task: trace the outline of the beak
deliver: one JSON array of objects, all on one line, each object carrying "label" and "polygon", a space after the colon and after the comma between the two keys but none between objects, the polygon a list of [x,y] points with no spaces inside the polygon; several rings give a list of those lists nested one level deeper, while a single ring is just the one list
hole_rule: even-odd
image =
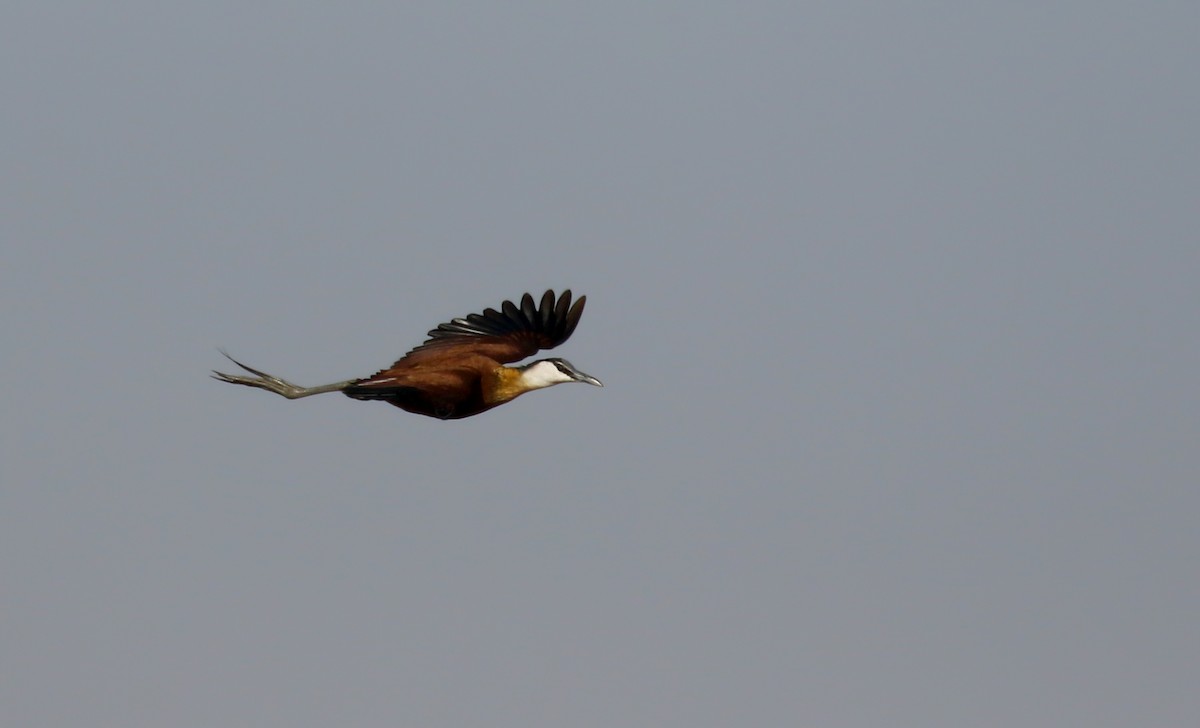
[{"label": "beak", "polygon": [[604,386],[602,382],[596,378],[581,372],[576,372],[576,381],[587,383],[595,386],[602,387]]}]

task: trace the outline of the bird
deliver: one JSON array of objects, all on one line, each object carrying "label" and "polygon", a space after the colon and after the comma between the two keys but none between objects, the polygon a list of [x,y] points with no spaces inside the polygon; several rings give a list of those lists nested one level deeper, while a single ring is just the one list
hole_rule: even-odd
[{"label": "bird", "polygon": [[581,295],[572,305],[572,294],[569,288],[556,298],[554,290],[547,290],[536,306],[530,293],[523,294],[519,306],[506,299],[497,310],[491,308],[443,323],[428,332],[429,338],[388,367],[368,377],[305,388],[243,364],[221,349],[221,354],[252,376],[229,374],[214,370],[211,377],[223,382],[257,388],[291,399],[338,391],[353,399],[384,401],[406,411],[445,420],[471,417],[503,404],[527,392],[567,382],[582,382],[603,388],[602,381],[583,372],[563,358],[552,357],[517,366],[505,366],[526,359],[541,350],[556,348],[570,337],[579,323],[587,298]]}]

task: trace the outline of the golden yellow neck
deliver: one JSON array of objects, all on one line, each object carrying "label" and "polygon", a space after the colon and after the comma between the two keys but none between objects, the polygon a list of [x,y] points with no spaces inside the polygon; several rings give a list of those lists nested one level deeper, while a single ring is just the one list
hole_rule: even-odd
[{"label": "golden yellow neck", "polygon": [[484,379],[483,393],[485,401],[489,404],[499,404],[511,400],[529,390],[522,380],[522,370],[510,367],[498,367],[491,376]]}]

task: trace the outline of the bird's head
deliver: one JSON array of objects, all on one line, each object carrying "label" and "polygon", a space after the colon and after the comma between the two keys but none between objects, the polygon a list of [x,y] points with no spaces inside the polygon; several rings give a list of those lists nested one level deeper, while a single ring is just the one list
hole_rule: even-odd
[{"label": "bird's head", "polygon": [[561,358],[549,358],[533,362],[521,368],[521,381],[525,388],[529,390],[547,387],[566,382],[582,382],[602,387],[604,385],[599,380],[577,369],[569,362]]}]

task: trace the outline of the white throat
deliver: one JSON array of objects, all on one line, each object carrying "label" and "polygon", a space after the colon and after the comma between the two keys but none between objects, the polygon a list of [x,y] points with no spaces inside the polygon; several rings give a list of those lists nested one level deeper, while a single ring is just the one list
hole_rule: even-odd
[{"label": "white throat", "polygon": [[541,361],[533,364],[524,369],[521,376],[522,382],[528,389],[535,389],[547,387],[561,383],[576,381],[560,370],[553,362]]}]

